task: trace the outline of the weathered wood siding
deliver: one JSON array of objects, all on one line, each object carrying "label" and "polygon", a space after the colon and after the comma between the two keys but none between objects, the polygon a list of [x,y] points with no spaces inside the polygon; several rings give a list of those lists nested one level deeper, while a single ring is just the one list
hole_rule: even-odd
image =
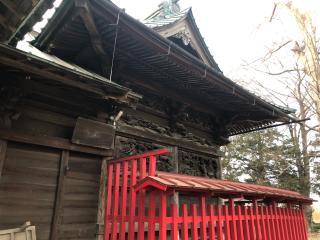
[{"label": "weathered wood siding", "polygon": [[18,227],[26,221],[30,221],[36,226],[37,238],[41,240],[49,238],[55,200],[60,157],[60,151],[56,149],[51,148],[19,143],[9,142],[2,176],[0,182],[0,229],[5,229]]}]

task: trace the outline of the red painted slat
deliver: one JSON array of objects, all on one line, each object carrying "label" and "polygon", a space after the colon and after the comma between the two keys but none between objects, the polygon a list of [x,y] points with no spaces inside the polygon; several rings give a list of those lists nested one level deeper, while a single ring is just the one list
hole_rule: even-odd
[{"label": "red painted slat", "polygon": [[271,224],[271,228],[272,240],[278,240],[277,238],[275,222],[276,220],[275,221],[275,216],[273,211],[273,207],[274,206],[270,205],[268,207],[270,215],[270,221],[269,221]]},{"label": "red painted slat", "polygon": [[237,223],[235,219],[235,208],[234,199],[229,199],[229,208],[231,215],[231,238],[232,240],[236,240],[238,239],[237,230]]},{"label": "red painted slat", "polygon": [[264,211],[264,207],[262,206],[261,206],[257,209],[259,209],[260,216],[261,220],[260,219],[262,230],[262,238],[263,240],[267,240],[266,227],[266,216]]},{"label": "red painted slat", "polygon": [[148,174],[149,176],[153,176],[155,175],[156,167],[156,157],[154,156],[150,156],[149,161],[149,170]]},{"label": "red painted slat", "polygon": [[269,207],[267,206],[264,207],[264,212],[266,216],[265,224],[266,226],[266,239],[268,240],[272,240],[272,235],[271,230],[272,232],[271,228],[270,217]]},{"label": "red painted slat", "polygon": [[255,223],[256,235],[257,239],[262,239],[261,226],[261,224],[259,222],[259,218],[258,205],[256,200],[254,201],[253,202],[253,209],[255,217],[255,221],[256,225]]},{"label": "red painted slat", "polygon": [[297,209],[295,209],[292,211],[292,215],[294,220],[294,224],[295,232],[297,236],[297,239],[300,240],[299,233],[299,226],[298,219],[296,213],[297,213]]},{"label": "red painted slat", "polygon": [[245,221],[245,229],[244,236],[245,234],[245,239],[251,240],[250,226],[249,222],[250,223],[249,219],[250,217],[248,214],[248,208],[245,206],[242,207],[243,209]]},{"label": "red painted slat", "polygon": [[131,160],[130,163],[131,170],[130,171],[131,176],[130,179],[130,193],[129,216],[128,240],[134,240],[134,236],[135,220],[134,222],[136,203],[136,193],[133,187],[136,183],[137,177],[136,178],[137,168],[137,160]]},{"label": "red painted slat", "polygon": [[222,209],[220,205],[216,205],[217,212],[218,216],[218,220],[217,224],[218,228],[218,240],[222,240],[223,238],[223,226],[222,213]]},{"label": "red painted slat", "polygon": [[120,223],[119,240],[124,240],[125,238],[125,234],[126,214],[127,194],[128,176],[128,162],[123,162],[122,165],[122,178],[121,197],[121,210],[120,214],[121,220],[120,218]]},{"label": "red painted slat", "polygon": [[285,208],[283,207],[279,209],[280,211],[280,213],[282,217],[283,233],[283,239],[288,239],[287,232],[288,228],[287,230],[286,223],[286,219]]},{"label": "red painted slat", "polygon": [[284,229],[283,224],[283,217],[282,215],[279,207],[277,207],[276,210],[277,215],[279,219],[278,221],[279,223],[280,235],[281,239],[285,239]]},{"label": "red painted slat", "polygon": [[160,195],[160,203],[159,222],[159,240],[166,240],[167,227],[166,218],[167,201],[166,194],[163,192],[161,192]]},{"label": "red painted slat", "polygon": [[198,227],[197,214],[198,216],[197,211],[197,206],[196,204],[192,204],[191,206],[192,222],[191,234],[192,240],[198,240]]},{"label": "red painted slat", "polygon": [[295,226],[293,212],[292,206],[290,205],[289,211],[290,219],[290,223],[292,231],[292,239],[295,240],[296,240],[296,234],[294,230]]},{"label": "red painted slat", "polygon": [[[138,238],[139,240],[143,240],[144,238],[144,221],[143,221],[145,213],[145,190],[140,190],[138,196]],[[140,158],[139,161],[139,179],[141,180],[146,177],[146,158]]]},{"label": "red painted slat", "polygon": [[107,179],[106,188],[107,186],[106,192],[105,211],[105,217],[104,215],[105,223],[105,229],[104,233],[105,233],[104,239],[107,240],[109,240],[110,236],[110,223],[111,223],[110,219],[111,207],[112,191],[112,187],[113,169],[113,165],[109,164],[107,166]]},{"label": "red painted slat", "polygon": [[155,218],[156,200],[156,194],[158,194],[158,192],[153,191],[149,193],[148,200],[148,240],[154,240],[155,238]]},{"label": "red painted slat", "polygon": [[279,240],[283,240],[281,239],[280,230],[279,221],[276,208],[277,208],[276,204],[274,201],[272,204],[272,208],[275,220],[274,220],[276,239]]},{"label": "red painted slat", "polygon": [[296,213],[297,215],[298,227],[298,231],[297,229],[298,233],[299,239],[304,239],[303,234],[303,228],[302,230],[303,225],[301,224],[300,209],[301,208],[299,208]]},{"label": "red painted slat", "polygon": [[238,239],[241,240],[245,240],[244,236],[243,221],[242,219],[243,217],[241,209],[241,206],[238,206],[236,207],[237,211],[236,210],[239,219],[238,222]]},{"label": "red painted slat", "polygon": [[300,207],[300,218],[302,222],[303,226],[303,240],[307,240],[308,239],[307,232],[306,221],[305,223],[304,212],[302,204]]},{"label": "red painted slat", "polygon": [[200,204],[201,218],[200,229],[200,233],[201,239],[205,239],[205,240],[207,239],[207,235],[206,218],[206,200],[205,195],[201,195],[200,200]]},{"label": "red painted slat", "polygon": [[117,232],[118,220],[117,222],[119,203],[119,190],[120,172],[120,163],[116,163],[115,166],[115,170],[114,175],[115,173],[114,182],[113,198],[112,215],[112,227],[111,238],[112,240],[116,240],[117,238]]},{"label": "red painted slat", "polygon": [[251,207],[249,208],[250,224],[250,229],[249,227],[250,231],[251,239],[254,240],[258,239],[257,238],[256,228],[255,225],[255,220],[254,222],[255,218],[253,212],[253,208]]},{"label": "red painted slat", "polygon": [[215,240],[215,227],[214,212],[214,207],[215,206],[211,205],[209,207],[209,212],[210,220],[208,224],[209,232],[209,239],[211,240]]},{"label": "red painted slat", "polygon": [[182,204],[182,210],[181,208],[182,214],[182,218],[183,220],[182,225],[182,229],[181,234],[182,240],[187,240],[189,239],[188,234],[188,213],[187,204]]},{"label": "red painted slat", "polygon": [[292,230],[291,221],[290,210],[289,203],[286,209],[287,221],[288,230],[289,229],[290,229],[289,232],[289,239],[291,239],[289,240],[294,239],[294,235]]},{"label": "red painted slat", "polygon": [[172,205],[171,203],[171,215],[172,219],[171,228],[171,240],[178,240],[178,231],[177,214],[177,205],[173,203]]},{"label": "red painted slat", "polygon": [[225,216],[225,220],[226,218],[224,226],[225,230],[225,240],[231,240],[230,235],[230,218],[228,208],[228,206],[224,205],[223,208],[223,212]]}]

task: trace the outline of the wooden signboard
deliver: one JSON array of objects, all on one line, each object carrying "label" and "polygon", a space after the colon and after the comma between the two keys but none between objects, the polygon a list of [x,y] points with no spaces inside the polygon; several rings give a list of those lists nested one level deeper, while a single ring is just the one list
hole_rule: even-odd
[{"label": "wooden signboard", "polygon": [[115,128],[111,125],[104,123],[79,117],[77,120],[75,128],[73,133],[72,142],[76,144],[84,145],[94,147],[100,148],[109,149],[113,148],[114,144]]}]

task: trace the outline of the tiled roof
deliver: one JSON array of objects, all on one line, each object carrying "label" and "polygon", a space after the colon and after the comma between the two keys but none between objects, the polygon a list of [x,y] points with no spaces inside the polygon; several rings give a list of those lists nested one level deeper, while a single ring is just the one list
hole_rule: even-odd
[{"label": "tiled roof", "polygon": [[171,14],[167,16],[162,17],[158,17],[158,16],[148,18],[142,21],[145,25],[151,28],[154,28],[163,26],[171,24],[181,19],[187,15],[190,9],[191,8],[188,8],[175,14]]},{"label": "tiled roof", "polygon": [[225,198],[238,195],[248,199],[253,198],[274,199],[286,201],[293,201],[291,200],[302,202],[311,203],[313,200],[296,192],[283,189],[260,185],[245,183],[202,177],[198,177],[165,172],[159,172],[154,176],[148,176],[142,180],[135,186],[137,190],[150,187],[157,188],[161,190],[166,191],[170,189],[174,189],[178,191],[195,192],[209,192],[214,193],[215,196]]}]

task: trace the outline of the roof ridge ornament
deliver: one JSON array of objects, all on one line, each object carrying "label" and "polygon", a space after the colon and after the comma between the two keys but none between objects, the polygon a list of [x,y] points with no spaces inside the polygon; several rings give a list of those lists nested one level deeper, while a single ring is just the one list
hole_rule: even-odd
[{"label": "roof ridge ornament", "polygon": [[158,7],[159,7],[159,13],[157,17],[160,18],[166,18],[174,15],[180,13],[180,9],[181,11],[179,4],[178,5],[179,0],[167,0],[162,2],[161,2]]}]

